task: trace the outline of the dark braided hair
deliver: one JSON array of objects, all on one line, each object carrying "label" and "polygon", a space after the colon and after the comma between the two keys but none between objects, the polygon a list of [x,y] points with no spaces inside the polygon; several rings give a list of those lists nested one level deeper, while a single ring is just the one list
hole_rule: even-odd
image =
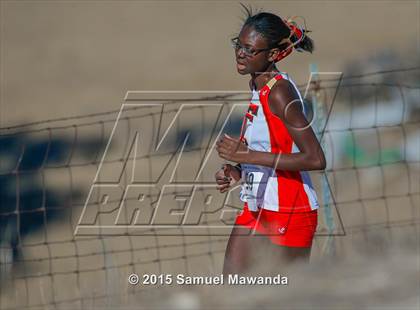
[{"label": "dark braided hair", "polygon": [[[252,9],[240,3],[240,4],[245,10],[246,17],[242,27],[252,27],[268,41],[269,47],[277,47],[281,50],[287,48],[288,44],[286,43],[279,45],[279,42],[290,36],[291,31],[282,18],[274,14],[266,12],[258,12],[253,15]],[[310,31],[303,28],[304,38],[294,48],[312,53],[314,50],[314,41],[306,34]],[[293,43],[297,41],[298,39],[294,34],[290,38]]]}]

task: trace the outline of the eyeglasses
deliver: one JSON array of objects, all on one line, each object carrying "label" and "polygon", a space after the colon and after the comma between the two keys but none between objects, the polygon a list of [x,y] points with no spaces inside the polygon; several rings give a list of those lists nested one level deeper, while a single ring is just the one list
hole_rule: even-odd
[{"label": "eyeglasses", "polygon": [[248,57],[252,57],[257,55],[258,53],[272,49],[273,48],[255,49],[249,48],[242,45],[241,44],[238,37],[236,37],[232,39],[231,40],[232,47],[237,51],[242,50],[245,56]]}]

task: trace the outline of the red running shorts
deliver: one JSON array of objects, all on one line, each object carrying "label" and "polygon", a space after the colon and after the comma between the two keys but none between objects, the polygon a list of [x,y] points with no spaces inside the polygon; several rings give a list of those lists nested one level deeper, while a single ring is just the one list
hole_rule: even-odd
[{"label": "red running shorts", "polygon": [[318,213],[316,209],[312,211],[303,213],[279,212],[262,209],[258,211],[250,211],[246,202],[243,211],[236,217],[235,225],[245,227],[250,229],[261,235],[265,235],[270,239],[273,244],[290,247],[311,247],[313,238],[317,227],[317,217]]}]

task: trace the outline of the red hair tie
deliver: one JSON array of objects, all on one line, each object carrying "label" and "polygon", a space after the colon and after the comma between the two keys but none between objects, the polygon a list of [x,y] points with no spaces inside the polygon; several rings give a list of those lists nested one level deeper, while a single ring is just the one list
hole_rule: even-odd
[{"label": "red hair tie", "polygon": [[[279,56],[275,59],[275,62],[277,62],[289,55],[293,50],[296,45],[298,44],[304,39],[305,35],[304,36],[305,31],[299,27],[297,25],[295,22],[287,20],[283,20],[290,30],[290,34],[288,38],[283,39],[279,44],[280,45],[286,43],[290,44],[284,49],[284,50],[280,52]],[[291,39],[294,36],[298,39],[293,42]],[[298,47],[297,50],[301,50]]]}]

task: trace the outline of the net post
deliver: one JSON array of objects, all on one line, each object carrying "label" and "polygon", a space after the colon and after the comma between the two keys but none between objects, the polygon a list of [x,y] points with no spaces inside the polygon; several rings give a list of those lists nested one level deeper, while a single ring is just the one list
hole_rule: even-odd
[{"label": "net post", "polygon": [[[328,110],[325,101],[325,95],[322,91],[321,81],[319,75],[318,67],[316,63],[310,63],[310,96],[312,107],[316,135],[325,153],[325,138],[322,138],[324,127],[326,130],[326,118]],[[334,236],[335,226],[332,211],[332,202],[328,180],[327,171],[323,171],[321,174],[321,183],[323,207],[323,216],[326,224],[327,236],[322,247],[321,252],[322,256],[334,257],[336,254],[336,249]]]}]

